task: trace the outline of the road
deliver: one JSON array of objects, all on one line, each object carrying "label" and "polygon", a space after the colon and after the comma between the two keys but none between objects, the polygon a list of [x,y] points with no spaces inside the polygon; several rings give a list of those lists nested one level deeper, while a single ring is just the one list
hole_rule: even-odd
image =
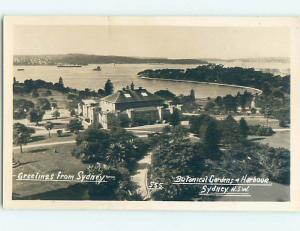
[{"label": "road", "polygon": [[149,167],[151,163],[151,158],[152,152],[148,152],[146,156],[145,154],[145,157],[139,161],[138,162],[138,166],[136,172],[136,174],[132,176],[132,181],[136,183],[139,189],[138,190],[144,200],[146,200],[150,198],[150,195],[148,189],[148,177],[147,179],[148,171]]}]

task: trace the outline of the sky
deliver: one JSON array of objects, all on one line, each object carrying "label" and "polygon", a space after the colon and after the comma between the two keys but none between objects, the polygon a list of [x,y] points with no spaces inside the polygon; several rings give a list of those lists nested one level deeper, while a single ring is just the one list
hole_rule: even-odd
[{"label": "sky", "polygon": [[290,48],[289,28],[279,27],[189,27],[184,26],[180,27],[174,26],[58,26],[44,25],[40,26],[28,25],[18,26],[14,27],[14,55],[58,54],[79,53],[101,55],[111,55],[141,57],[187,58],[220,58],[224,59],[241,58],[274,57],[289,57]]}]

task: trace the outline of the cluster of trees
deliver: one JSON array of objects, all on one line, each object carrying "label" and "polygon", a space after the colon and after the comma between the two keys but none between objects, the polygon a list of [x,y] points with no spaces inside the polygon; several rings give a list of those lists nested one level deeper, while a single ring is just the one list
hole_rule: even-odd
[{"label": "cluster of trees", "polygon": [[256,98],[256,106],[261,108],[261,113],[262,113],[267,117],[269,117],[274,118],[279,120],[279,125],[283,127],[289,126],[290,122],[290,96],[289,94],[285,94],[281,97],[277,97],[272,94],[268,95],[264,93],[263,94]]},{"label": "cluster of trees", "polygon": [[248,134],[250,135],[261,136],[270,136],[274,134],[275,132],[271,127],[260,125],[251,125],[250,127],[249,125],[249,130]]},{"label": "cluster of trees", "polygon": [[86,162],[100,162],[112,166],[122,165],[128,168],[133,166],[134,162],[143,156],[147,150],[147,146],[146,143],[126,130],[119,127],[113,127],[110,131],[93,127],[91,127],[86,130],[82,132],[77,135],[76,140],[77,145],[74,151],[74,156],[80,157]]},{"label": "cluster of trees", "polygon": [[113,127],[110,131],[93,127],[92,126],[83,132],[78,134],[76,138],[76,146],[72,154],[83,159],[83,161],[92,164],[99,163],[106,168],[97,169],[99,168],[86,169],[88,173],[110,175],[116,178],[100,185],[93,184],[89,184],[89,193],[93,199],[111,199],[120,200],[124,199],[128,200],[141,199],[136,191],[136,185],[130,180],[130,172],[133,171],[137,161],[148,151],[148,144],[128,131],[119,127]]},{"label": "cluster of trees", "polygon": [[202,139],[204,144],[208,147],[213,147],[216,149],[219,143],[227,145],[232,145],[244,143],[246,142],[249,131],[249,127],[243,117],[238,123],[230,114],[225,119],[220,121],[213,118],[205,114],[201,114],[203,115],[191,117],[189,122],[190,124],[190,131],[198,136]]},{"label": "cluster of trees", "polygon": [[[23,119],[27,117],[29,118],[30,122],[35,122],[37,126],[41,120],[42,121],[44,115],[46,110],[50,110],[52,106],[56,109],[57,105],[56,103],[52,103],[46,98],[37,98],[41,96],[40,95],[38,89],[41,88],[45,88],[48,90],[42,95],[47,96],[52,95],[51,89],[62,91],[69,90],[69,89],[64,87],[63,79],[60,76],[58,83],[53,84],[53,83],[40,80],[25,80],[24,83],[19,83],[14,78],[14,83],[13,88],[15,94],[31,93],[31,97],[36,98],[36,104],[29,100],[25,99],[14,99],[14,119]],[[58,118],[60,115],[59,111],[55,110],[52,115],[53,117]]]},{"label": "cluster of trees", "polygon": [[[75,113],[74,108],[76,108],[79,102],[83,99],[93,97],[103,97],[112,94],[114,91],[114,85],[109,78],[105,84],[104,89],[99,89],[97,92],[87,88],[84,90],[79,90],[65,87],[62,77],[60,77],[57,83],[48,82],[43,80],[31,80],[33,79],[26,80],[22,83],[17,82],[14,78],[14,86],[13,84],[14,94],[19,94],[30,93],[33,98],[41,97],[37,89],[43,88],[47,89],[47,94],[52,94],[51,90],[56,90],[66,94],[68,94],[68,98],[71,102],[68,102],[68,107],[70,111],[74,116]],[[19,100],[14,100],[14,119],[22,119],[27,116],[31,117],[31,114],[27,115],[29,111],[35,109],[35,110],[32,114],[34,116],[36,111],[40,111],[39,114],[44,114],[44,111],[51,109],[51,104],[47,98],[37,98],[37,106],[31,101],[23,99]],[[58,112],[53,115],[55,118],[59,117]],[[30,120],[35,122],[37,120],[34,118]]]},{"label": "cluster of trees", "polygon": [[23,99],[14,99],[13,102],[13,109],[14,107],[13,118],[16,119],[22,119],[26,118],[28,112],[34,108],[35,106],[33,102],[29,100]]},{"label": "cluster of trees", "polygon": [[[14,99],[13,102],[13,106],[14,110],[13,117],[15,119],[23,119],[27,117],[28,117],[31,122],[37,122],[41,121],[45,112],[45,110],[49,110],[51,109],[51,105],[50,101],[46,98],[38,98],[36,103],[35,105],[32,101],[24,99]],[[54,111],[52,115],[56,118],[60,116],[60,114],[58,111]]]},{"label": "cluster of trees", "polygon": [[[94,90],[88,89],[90,88],[86,88],[83,90],[79,90],[77,96],[78,94],[78,99],[84,99],[94,97],[104,97],[106,96],[114,93],[114,86],[111,80],[109,79],[105,82],[104,89],[101,88],[96,91]],[[74,95],[73,96],[74,98]]]},{"label": "cluster of trees", "polygon": [[150,181],[163,183],[163,190],[152,191],[151,197],[155,200],[190,200],[196,196],[199,191],[199,188],[193,186],[189,187],[184,187],[172,184],[173,178],[179,175],[185,176],[190,175],[201,176],[206,168],[206,162],[210,159],[204,149],[203,145],[199,142],[195,143],[188,138],[188,131],[179,125],[174,127],[166,127],[161,134],[157,133],[150,136],[151,142],[154,146],[152,157],[152,161],[150,170],[148,174]]},{"label": "cluster of trees", "polygon": [[153,70],[149,69],[138,73],[138,75],[147,77],[152,78],[175,79],[182,80],[190,80],[202,82],[210,82],[217,83],[230,84],[253,87],[260,89],[263,87],[263,91],[270,85],[271,88],[280,88],[285,92],[289,92],[290,85],[289,80],[289,76],[283,77],[279,76],[275,76],[270,73],[266,73],[261,71],[257,71],[252,68],[230,67],[225,67],[222,65],[210,64],[202,65],[195,68],[183,69],[161,69]]},{"label": "cluster of trees", "polygon": [[247,107],[249,108],[254,97],[250,92],[246,91],[245,90],[242,94],[239,91],[236,96],[233,96],[229,94],[223,97],[219,96],[218,96],[213,100],[209,100],[205,106],[204,109],[206,111],[217,114],[223,113],[236,112],[239,106],[243,111]]},{"label": "cluster of trees", "polygon": [[245,139],[249,128],[243,119],[238,124],[229,117],[220,124],[210,117],[202,116],[196,124],[194,123],[191,129],[195,129],[201,138],[197,141],[191,141],[188,136],[188,130],[180,126],[170,127],[164,129],[162,133],[153,134],[150,138],[154,149],[152,157],[152,163],[149,175],[150,181],[163,183],[163,190],[154,190],[151,195],[154,200],[207,200],[208,198],[199,197],[199,191],[201,186],[193,185],[186,186],[172,184],[176,176],[186,176],[203,177],[213,175],[221,177],[224,176],[234,178],[240,177],[245,175],[259,177],[268,177],[271,181],[289,185],[290,175],[290,151],[282,148],[272,148],[268,146],[250,142]]},{"label": "cluster of trees", "polygon": [[60,77],[58,82],[56,83],[48,82],[40,79],[36,80],[28,79],[23,82],[25,83],[19,83],[21,82],[14,81],[13,88],[14,93],[19,94],[31,93],[33,97],[37,97],[39,96],[39,92],[38,94],[37,89],[44,88],[50,90],[55,90],[66,93],[69,92],[73,91],[75,90],[64,86],[63,80],[62,77]]},{"label": "cluster of trees", "polygon": [[88,189],[88,193],[90,197],[90,199],[95,200],[121,200],[125,201],[132,200],[136,201],[137,200],[142,200],[141,196],[137,193],[137,185],[132,182],[131,179],[130,172],[125,168],[121,166],[116,167],[103,165],[106,167],[99,168],[97,164],[90,166],[86,171],[87,174],[106,176],[113,176],[113,178],[106,179],[107,182],[103,183],[99,185],[93,184],[87,184]]}]

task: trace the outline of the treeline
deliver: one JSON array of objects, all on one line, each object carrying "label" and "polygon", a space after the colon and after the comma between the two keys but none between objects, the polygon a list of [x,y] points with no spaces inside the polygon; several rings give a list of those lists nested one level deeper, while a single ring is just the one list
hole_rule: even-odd
[{"label": "treeline", "polygon": [[46,65],[69,64],[78,64],[82,65],[93,64],[107,64],[111,63],[122,64],[129,64],[150,63],[155,63],[178,64],[203,64],[207,63],[206,61],[197,59],[178,59],[156,58],[142,58],[122,56],[109,56],[97,55],[75,54],[66,54],[64,55],[20,55],[14,56],[14,65]]},{"label": "treeline", "polygon": [[38,89],[43,88],[50,90],[56,90],[65,93],[77,91],[77,90],[67,87],[64,86],[63,79],[60,77],[58,82],[54,83],[45,81],[40,79],[36,80],[28,79],[25,80],[24,83],[19,82],[14,78],[13,88],[13,92],[16,94],[22,94],[31,93],[35,94],[34,91]]},{"label": "treeline", "polygon": [[181,69],[163,69],[153,70],[149,69],[138,73],[138,75],[150,78],[172,79],[177,80],[188,80],[192,81],[205,82],[225,84],[230,84],[250,87],[257,88],[263,90],[272,90],[269,88],[278,88],[284,93],[289,93],[290,89],[290,77],[288,76],[283,77],[279,76],[275,76],[270,73],[265,73],[261,71],[257,71],[253,68],[229,67],[225,67],[222,65],[210,64],[205,65],[201,65],[195,68]]},{"label": "treeline", "polygon": [[257,112],[255,108],[251,108],[251,104],[254,97],[250,92],[246,91],[245,92],[241,94],[239,91],[237,95],[233,96],[229,94],[223,97],[219,96],[218,96],[214,99],[209,99],[207,103],[204,108],[204,110],[215,114],[219,114],[233,112],[237,112],[238,108],[242,109],[240,110],[251,109],[252,114],[253,113]]}]

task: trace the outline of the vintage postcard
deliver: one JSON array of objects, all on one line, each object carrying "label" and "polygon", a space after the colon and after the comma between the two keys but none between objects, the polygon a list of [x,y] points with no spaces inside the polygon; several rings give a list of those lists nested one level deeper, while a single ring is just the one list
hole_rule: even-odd
[{"label": "vintage postcard", "polygon": [[295,211],[300,209],[300,155],[299,151],[300,85],[300,22],[299,18],[227,17],[71,17],[67,16],[27,17],[4,17],[4,73],[3,77],[4,89],[4,141],[3,153],[4,163],[4,206],[8,208],[119,209],[156,210],[254,210]]}]

